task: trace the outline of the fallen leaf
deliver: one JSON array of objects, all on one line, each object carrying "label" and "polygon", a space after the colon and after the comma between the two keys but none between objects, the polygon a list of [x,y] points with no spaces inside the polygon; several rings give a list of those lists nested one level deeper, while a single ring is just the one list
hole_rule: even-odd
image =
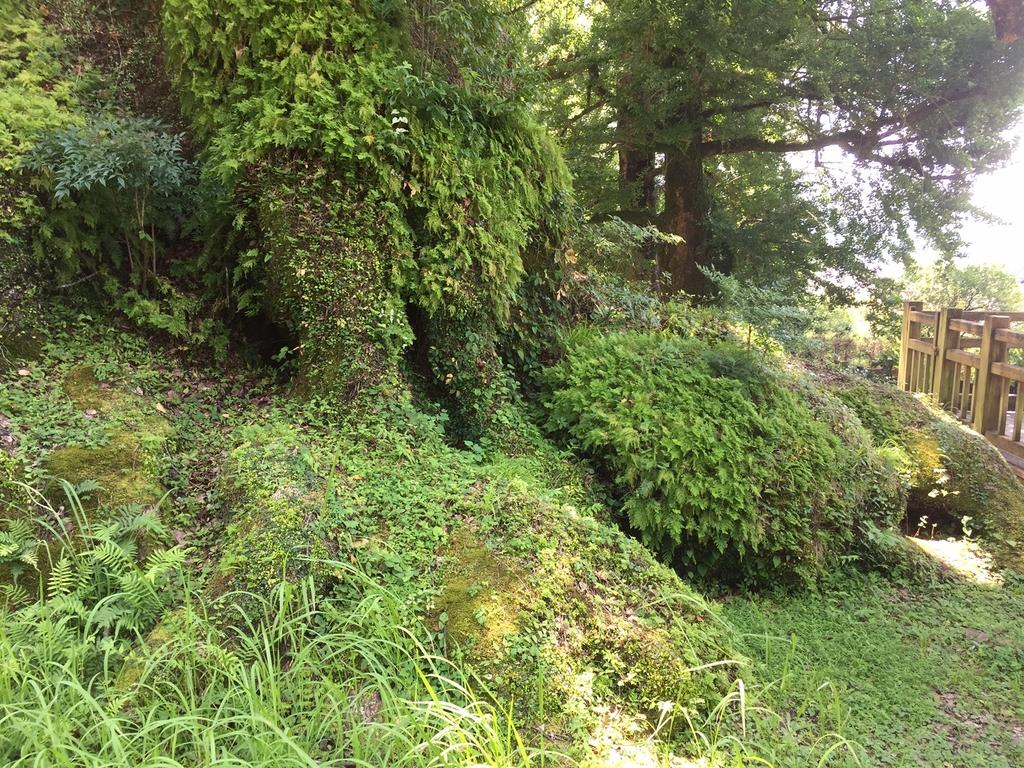
[{"label": "fallen leaf", "polygon": [[155,408],[158,412],[162,414],[166,414],[167,412],[166,408],[162,405],[162,404],[158,403],[155,406]]},{"label": "fallen leaf", "polygon": [[22,377],[29,376],[31,372],[27,369],[19,369],[17,372],[18,375]]}]

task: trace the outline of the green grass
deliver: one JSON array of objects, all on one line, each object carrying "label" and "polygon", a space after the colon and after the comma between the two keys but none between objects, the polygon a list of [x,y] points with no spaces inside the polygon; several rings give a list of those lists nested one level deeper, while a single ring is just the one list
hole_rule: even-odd
[{"label": "green grass", "polygon": [[779,715],[754,714],[747,743],[760,745],[760,753],[777,767],[815,765],[822,743],[840,736],[855,746],[837,751],[829,765],[1013,768],[1024,762],[1024,583],[1010,580],[1004,587],[987,587],[959,581],[923,587],[904,586],[859,575],[835,580],[821,591],[794,596],[731,599],[725,606],[725,616],[742,633],[741,649],[752,661],[752,675],[767,683],[759,693],[759,701]]},{"label": "green grass", "polygon": [[461,668],[435,654],[399,623],[395,599],[378,585],[363,581],[364,596],[352,606],[318,600],[311,586],[283,587],[261,600],[266,614],[226,632],[190,602],[167,619],[145,642],[139,642],[124,663],[93,621],[96,605],[79,628],[58,615],[28,625],[17,616],[6,616],[0,642],[0,761],[9,766],[304,766],[530,766],[554,759],[524,745],[509,714],[475,694],[476,684]]}]

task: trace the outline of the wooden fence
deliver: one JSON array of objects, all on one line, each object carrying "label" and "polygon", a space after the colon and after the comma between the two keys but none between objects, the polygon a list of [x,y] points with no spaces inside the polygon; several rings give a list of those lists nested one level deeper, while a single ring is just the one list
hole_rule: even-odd
[{"label": "wooden fence", "polygon": [[1024,443],[1021,438],[1024,419],[1018,416],[1018,403],[1024,390],[1024,352],[1013,352],[1024,349],[1024,329],[1014,328],[1018,324],[1024,324],[1024,312],[973,312],[950,308],[926,312],[921,302],[904,302],[898,384],[902,389],[931,396],[937,404],[951,412],[998,447],[1019,472],[1024,472]]}]

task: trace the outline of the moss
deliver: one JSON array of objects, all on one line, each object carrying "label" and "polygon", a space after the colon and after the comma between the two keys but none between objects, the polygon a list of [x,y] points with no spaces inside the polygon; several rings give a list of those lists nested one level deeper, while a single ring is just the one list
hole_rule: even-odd
[{"label": "moss", "polygon": [[172,424],[156,410],[156,403],[136,394],[126,392],[121,388],[108,382],[100,382],[91,366],[83,365],[71,369],[63,381],[62,389],[77,409],[83,412],[92,413],[100,417],[116,417],[121,423],[129,423],[139,428],[140,442],[159,440],[171,432]]},{"label": "moss", "polygon": [[447,562],[443,578],[444,588],[436,603],[440,623],[445,627],[448,637],[467,650],[472,658],[492,657],[502,653],[504,641],[522,630],[523,615],[537,603],[537,596],[531,588],[525,569],[511,558],[491,550],[468,529],[453,536],[445,555]]},{"label": "moss", "polygon": [[601,622],[592,624],[586,647],[591,662],[602,672],[620,696],[629,699],[642,710],[655,710],[660,702],[693,702],[700,699],[704,693],[698,677],[689,672],[694,660],[686,660],[669,633],[664,628],[652,627],[636,617],[611,616],[598,614],[594,618]]},{"label": "moss", "polygon": [[[116,432],[110,435],[108,443],[101,447],[68,447],[51,452],[44,460],[44,470],[56,480],[62,479],[74,485],[94,480],[100,487],[91,498],[93,507],[101,504],[112,507],[127,504],[152,505],[158,503],[164,495],[164,490],[156,475],[151,451],[144,443],[146,437],[126,432]],[[56,483],[51,483],[47,494],[56,505],[63,501],[63,495]]]},{"label": "moss", "polygon": [[304,389],[323,395],[331,394],[351,400],[370,389],[397,385],[400,350],[410,337],[404,311],[393,284],[403,251],[395,236],[394,207],[379,197],[375,183],[332,171],[328,165],[313,156],[279,156],[250,169],[252,196],[255,202],[256,223],[262,237],[268,273],[264,301],[271,316],[298,338],[299,368]]},{"label": "moss", "polygon": [[12,329],[0,328],[0,373],[14,368],[22,363],[38,359],[42,350],[42,340],[39,332],[26,327],[21,327]]},{"label": "moss", "polygon": [[708,604],[678,580],[673,572],[655,562],[648,551],[616,530],[567,508],[554,507],[524,488],[498,482],[491,491],[501,496],[497,506],[488,508],[490,540],[502,545],[488,545],[483,529],[461,529],[451,537],[442,574],[443,588],[435,609],[447,616],[447,634],[475,665],[502,702],[515,701],[522,721],[546,733],[571,731],[575,722],[587,721],[598,707],[611,702],[637,718],[655,715],[660,701],[698,708],[718,699],[730,680],[728,666],[708,671],[703,665],[733,658],[728,631]]},{"label": "moss", "polygon": [[[301,578],[318,557],[350,561],[403,599],[411,625],[418,616],[432,633],[443,630],[448,652],[466,661],[500,707],[514,706],[529,739],[574,738],[599,720],[602,708],[613,708],[641,722],[665,699],[698,709],[718,700],[731,682],[730,666],[706,668],[709,663],[735,658],[731,638],[715,609],[614,525],[595,520],[592,511],[606,515],[574,472],[560,470],[555,449],[485,463],[444,443],[439,425],[418,414],[410,423],[389,415],[372,424],[358,420],[358,428],[319,428],[290,413],[257,426],[240,427],[222,477],[222,498],[232,515],[220,568],[207,590],[217,595],[239,588],[263,592],[279,580]],[[347,597],[360,587],[340,573],[314,573],[320,591]]]},{"label": "moss", "polygon": [[223,553],[211,589],[216,595],[238,589],[264,592],[282,581],[297,581],[313,571],[318,575],[324,575],[324,566],[316,564],[328,558],[326,538],[318,525],[325,502],[325,485],[303,465],[306,450],[297,434],[288,429],[242,432],[248,438],[232,451],[221,475],[221,493],[233,518],[227,530]]},{"label": "moss", "polygon": [[997,566],[1024,571],[1024,488],[998,451],[985,439],[947,414],[919,398],[886,385],[875,383],[859,377],[830,374],[820,377],[857,415],[874,436],[877,444],[890,446],[910,485],[907,520],[911,533],[921,517],[928,517],[927,527],[934,523],[945,526],[950,533],[958,533],[964,521],[991,551]]},{"label": "moss", "polygon": [[93,410],[104,414],[108,414],[124,404],[126,398],[120,393],[109,387],[102,389],[92,366],[78,366],[70,371],[63,382],[63,389],[76,408],[82,411]]}]

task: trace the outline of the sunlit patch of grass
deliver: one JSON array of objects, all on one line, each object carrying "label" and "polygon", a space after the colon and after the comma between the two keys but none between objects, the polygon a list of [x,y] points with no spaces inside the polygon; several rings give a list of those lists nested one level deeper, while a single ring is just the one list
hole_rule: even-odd
[{"label": "sunlit patch of grass", "polygon": [[753,675],[770,683],[759,693],[759,700],[770,709],[748,718],[747,746],[761,744],[761,755],[778,767],[816,765],[823,739],[840,737],[849,748],[836,750],[827,765],[1011,767],[1024,764],[1024,628],[1019,618],[1024,610],[1024,587],[1012,578],[1002,587],[954,580],[923,587],[896,584],[859,575],[836,579],[816,594],[734,599],[726,604],[724,614],[743,634],[740,647],[753,661]]}]

